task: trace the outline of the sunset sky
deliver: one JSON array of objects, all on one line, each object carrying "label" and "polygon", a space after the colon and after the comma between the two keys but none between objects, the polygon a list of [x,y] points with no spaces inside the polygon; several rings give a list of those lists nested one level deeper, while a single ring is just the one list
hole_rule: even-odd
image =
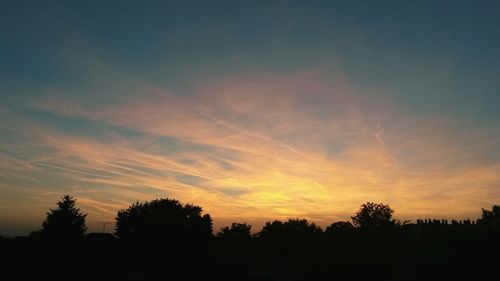
[{"label": "sunset sky", "polygon": [[113,223],[116,212],[134,202],[168,197],[199,205],[214,218],[214,229],[234,221],[251,223],[257,231],[264,221],[303,217],[324,226],[334,221],[346,220],[366,201],[389,203],[398,219],[433,218],[478,218],[482,209],[500,203],[500,1],[73,1],[0,1],[0,235],[24,235],[40,227],[46,213],[65,194],[74,195],[85,214],[90,231],[101,231],[103,221]]}]

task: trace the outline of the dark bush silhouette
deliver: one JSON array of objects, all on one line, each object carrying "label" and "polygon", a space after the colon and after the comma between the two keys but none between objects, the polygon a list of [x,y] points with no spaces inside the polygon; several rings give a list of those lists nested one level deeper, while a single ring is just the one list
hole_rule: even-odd
[{"label": "dark bush silhouette", "polygon": [[[127,265],[127,276],[138,275],[132,280],[154,280],[159,278],[164,279],[165,271],[172,276],[181,275],[188,279],[196,279],[206,274],[212,243],[212,218],[207,214],[202,215],[202,207],[189,204],[183,204],[176,200],[166,198],[143,202],[137,202],[125,209],[120,210],[117,215],[115,223],[115,233],[123,243],[129,257],[123,260]],[[192,270],[185,270],[188,266]]]},{"label": "dark bush silhouette", "polygon": [[482,209],[482,218],[480,219],[485,219],[500,218],[500,205],[494,205],[491,211],[489,210]]},{"label": "dark bush silhouette", "polygon": [[[267,222],[264,226],[262,230],[258,235],[258,237],[266,251],[280,255],[290,256],[296,253],[300,253],[307,249],[308,250],[312,250],[312,246],[311,242],[315,242],[320,241],[314,238],[319,238],[322,233],[322,229],[313,223],[309,223],[306,219],[300,219],[290,219],[285,222],[283,222],[276,220],[272,222]],[[277,258],[277,261],[283,260],[283,256],[282,258]]]},{"label": "dark bush silhouette", "polygon": [[347,221],[339,221],[341,222],[337,222],[333,223],[325,229],[325,233],[349,233],[353,231],[355,229],[354,228],[353,224]]},{"label": "dark bush silhouette", "polygon": [[137,202],[126,209],[119,211],[116,218],[116,235],[127,243],[138,244],[154,244],[157,246],[184,247],[199,246],[200,243],[206,243],[212,236],[212,220],[209,214],[202,215],[202,208],[191,204],[181,204],[179,201],[171,199],[158,199],[143,203]]},{"label": "dark bush silhouette", "polygon": [[493,205],[491,212],[490,210],[482,209],[482,215],[480,219],[479,218],[478,223],[482,224],[486,224],[491,226],[500,227],[500,205]]},{"label": "dark bush silhouette", "polygon": [[[253,251],[252,244],[253,240],[251,234],[251,225],[244,223],[233,223],[230,227],[227,226],[222,228],[217,234],[217,246],[214,253],[218,261],[220,267],[225,269],[226,275],[240,271],[247,266],[250,260],[251,252]],[[242,276],[236,274],[229,279],[239,280]]]},{"label": "dark bush silhouette", "polygon": [[368,202],[363,204],[353,217],[351,217],[353,222],[354,226],[364,229],[373,229],[390,227],[395,225],[396,221],[392,217],[393,210],[387,205],[381,203],[377,204],[377,203]]},{"label": "dark bush silhouette", "polygon": [[251,238],[251,225],[250,225],[246,223],[231,223],[233,224],[229,227],[220,228],[222,229],[217,233],[217,237],[218,237],[225,240],[236,241],[241,241],[250,240]]},{"label": "dark bush silhouette", "polygon": [[80,209],[76,208],[76,199],[66,194],[57,204],[58,208],[50,210],[47,214],[47,219],[43,222],[43,226],[40,231],[32,233],[32,236],[36,236],[56,240],[75,240],[81,238],[87,229],[85,222],[86,214],[81,213]]},{"label": "dark bush silhouette", "polygon": [[321,228],[313,223],[309,223],[306,219],[295,219],[290,219],[284,223],[280,221],[276,220],[272,222],[267,222],[258,236],[263,239],[276,239],[285,237],[292,238],[301,238],[310,237],[314,235],[322,232]]}]

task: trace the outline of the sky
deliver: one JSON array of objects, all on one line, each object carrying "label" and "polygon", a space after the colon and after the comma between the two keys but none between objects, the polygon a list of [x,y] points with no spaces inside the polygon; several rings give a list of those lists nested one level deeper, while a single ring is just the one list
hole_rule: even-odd
[{"label": "sky", "polygon": [[100,231],[104,222],[110,232],[117,211],[135,202],[169,197],[200,206],[213,217],[215,230],[232,222],[249,222],[257,232],[264,222],[276,219],[305,218],[322,226],[351,217],[365,201],[389,203],[398,219],[432,218],[477,218],[483,209],[500,202],[500,1],[94,1],[4,1],[0,3],[0,235],[24,235],[40,227],[47,213],[65,193],[76,197],[79,208],[87,214],[88,231]]}]

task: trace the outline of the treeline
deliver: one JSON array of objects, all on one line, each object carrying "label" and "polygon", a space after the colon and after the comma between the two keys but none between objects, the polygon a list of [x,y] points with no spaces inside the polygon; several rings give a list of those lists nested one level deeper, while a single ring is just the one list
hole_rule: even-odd
[{"label": "treeline", "polygon": [[385,280],[456,279],[466,278],[477,279],[496,271],[500,246],[500,206],[496,205],[490,210],[482,209],[481,218],[476,221],[449,221],[442,219],[419,219],[414,223],[393,219],[393,211],[389,205],[369,202],[362,205],[349,221],[334,222],[324,229],[304,219],[275,220],[266,223],[260,231],[252,234],[252,226],[243,222],[235,222],[213,234],[212,218],[198,206],[171,199],[159,199],[146,202],[137,202],[118,212],[115,221],[115,236],[108,234],[86,234],[85,215],[76,206],[76,199],[65,195],[55,208],[49,211],[41,229],[33,232],[27,239],[2,240],[0,249],[30,266],[45,268],[52,266],[54,271],[43,270],[37,273],[50,278],[58,278],[57,272],[80,272],[71,279],[88,280],[97,274],[102,278],[117,280],[169,280],[181,275],[183,279],[268,280],[359,280],[368,278]]}]

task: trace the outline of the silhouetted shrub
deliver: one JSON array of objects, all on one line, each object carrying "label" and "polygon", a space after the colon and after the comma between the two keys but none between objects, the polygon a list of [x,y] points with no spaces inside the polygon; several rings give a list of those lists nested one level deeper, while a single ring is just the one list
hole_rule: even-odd
[{"label": "silhouetted shrub", "polygon": [[302,238],[311,237],[317,234],[322,232],[321,228],[317,226],[313,223],[309,223],[306,219],[295,219],[290,219],[284,223],[280,221],[276,220],[272,222],[267,222],[258,236],[263,239],[274,239],[287,238],[291,239],[296,238]]},{"label": "silhouetted shrub", "polygon": [[249,225],[245,223],[232,223],[231,227],[227,227],[221,228],[221,230],[217,233],[217,237],[218,237],[224,240],[233,241],[241,241],[250,240],[251,238],[251,225]]},{"label": "silhouetted shrub", "polygon": [[337,222],[333,223],[325,229],[325,233],[332,234],[338,234],[351,233],[354,229],[354,227],[350,222],[346,221],[339,221],[341,222]]},{"label": "silhouetted shrub", "polygon": [[478,223],[479,224],[491,226],[496,227],[500,227],[500,205],[494,205],[491,211],[489,210],[482,209],[481,208],[482,212],[481,218],[477,221]]},{"label": "silhouetted shrub", "polygon": [[310,223],[304,219],[290,219],[284,223],[280,221],[267,222],[264,226],[262,230],[258,235],[259,239],[263,244],[266,249],[276,253],[288,255],[299,252],[307,248],[311,250],[311,243],[317,242],[322,232],[321,228],[312,223]]}]

